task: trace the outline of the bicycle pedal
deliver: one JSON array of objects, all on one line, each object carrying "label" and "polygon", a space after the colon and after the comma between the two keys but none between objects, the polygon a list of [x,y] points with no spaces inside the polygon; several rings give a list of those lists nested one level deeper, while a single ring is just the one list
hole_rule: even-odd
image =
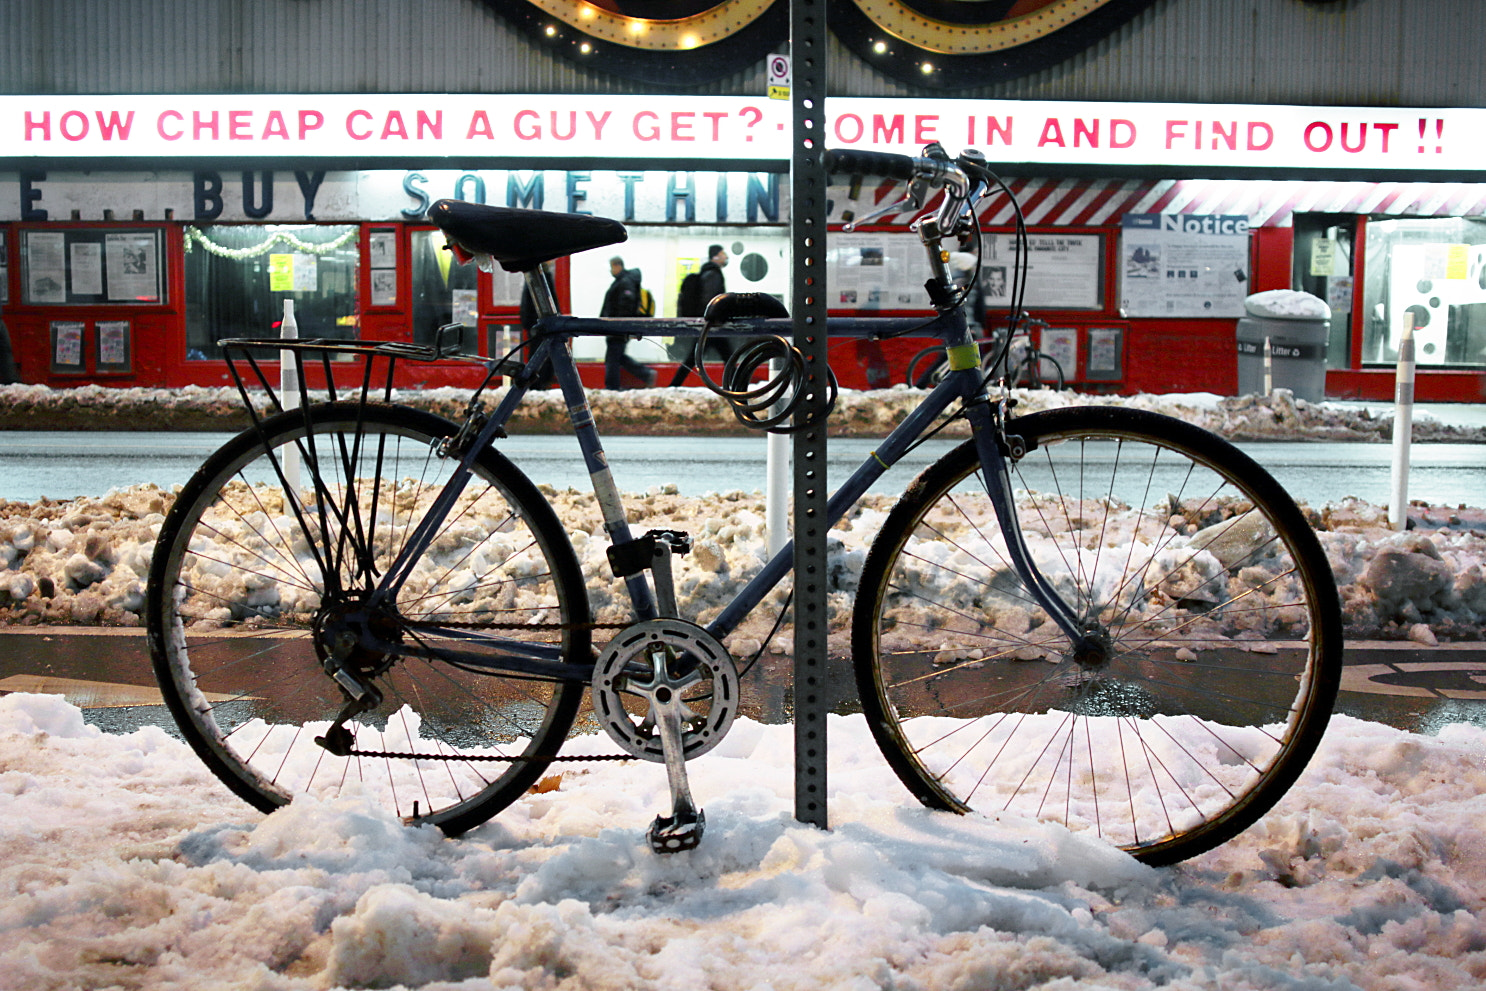
[{"label": "bicycle pedal", "polygon": [[658,816],[650,826],[647,836],[653,852],[657,854],[670,854],[695,849],[700,843],[705,827],[705,815],[701,809],[694,812],[680,813],[674,816]]}]

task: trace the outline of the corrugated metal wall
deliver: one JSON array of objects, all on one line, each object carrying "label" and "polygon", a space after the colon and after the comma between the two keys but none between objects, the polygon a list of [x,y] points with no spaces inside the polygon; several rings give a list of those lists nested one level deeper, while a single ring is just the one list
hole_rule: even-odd
[{"label": "corrugated metal wall", "polygon": [[[540,51],[477,0],[44,0],[0,0],[0,93],[168,92],[643,92],[648,88],[588,71]],[[938,95],[1012,98],[1430,106],[1480,106],[1486,96],[1478,79],[1481,39],[1486,37],[1486,3],[1476,0],[1364,0],[1160,0],[1115,34],[1068,61],[1019,80]],[[885,77],[833,41],[830,88],[841,95],[909,95],[927,92]],[[753,94],[764,86],[762,67],[695,90],[702,93]]]}]

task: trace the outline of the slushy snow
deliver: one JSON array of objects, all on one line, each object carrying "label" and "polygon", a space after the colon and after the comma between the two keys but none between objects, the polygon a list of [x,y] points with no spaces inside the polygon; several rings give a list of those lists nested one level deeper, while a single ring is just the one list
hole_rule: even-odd
[{"label": "slushy snow", "polygon": [[155,727],[109,736],[58,697],[17,694],[0,698],[0,967],[5,988],[245,989],[410,988],[470,991],[489,989],[923,989],[1426,989],[1478,988],[1486,981],[1486,859],[1479,840],[1486,809],[1486,730],[1453,724],[1431,738],[1338,716],[1302,780],[1260,824],[1218,849],[1174,868],[1152,869],[1093,839],[1013,817],[956,816],[917,807],[882,762],[860,717],[830,717],[830,831],[794,822],[791,728],[742,721],[716,751],[692,763],[692,787],[708,811],[709,830],[698,850],[661,858],[649,852],[642,832],[667,801],[663,769],[643,762],[558,767],[544,787],[461,839],[449,840],[433,828],[409,828],[354,796],[330,804],[305,800],[263,817],[228,793],[185,746]]},{"label": "slushy snow", "polygon": [[[1256,825],[1222,847],[1173,868],[1150,869],[1090,836],[1005,815],[952,816],[919,807],[885,764],[860,716],[830,716],[829,832],[794,821],[792,727],[740,720],[715,751],[690,764],[692,790],[708,814],[708,831],[699,850],[658,858],[643,840],[650,819],[669,810],[664,770],[653,763],[555,764],[541,787],[462,839],[404,825],[362,797],[300,801],[265,817],[228,792],[186,746],[155,726],[116,736],[85,723],[81,711],[56,696],[10,694],[0,701],[0,986],[19,989],[339,989],[810,989],[936,991],[984,989],[1454,989],[1486,985],[1486,858],[1479,835],[1486,818],[1486,729],[1454,723],[1427,737],[1337,715],[1300,782]],[[1415,507],[1421,528],[1396,534],[1380,507],[1349,501],[1309,508],[1342,589],[1350,636],[1479,639],[1486,616],[1486,531],[1480,508]],[[138,625],[149,555],[172,493],[146,485],[81,500],[0,505],[0,622]],[[635,500],[638,520],[690,530],[699,542],[676,581],[693,613],[711,609],[709,573],[746,571],[762,549],[762,497],[735,492],[700,501],[657,490]],[[867,504],[832,541],[832,620],[849,614],[851,578],[889,499]],[[590,575],[604,567],[589,497],[551,493]],[[577,738],[565,752],[612,752],[607,738]]]},{"label": "slushy snow", "polygon": [[[1348,637],[1422,641],[1481,639],[1486,620],[1486,515],[1479,509],[1415,506],[1411,513],[1426,525],[1404,533],[1389,529],[1386,508],[1349,498],[1309,509],[1341,592]],[[0,504],[0,624],[36,624],[140,626],[150,556],[173,494],[147,484],[116,490],[100,498]],[[691,533],[695,550],[675,563],[681,615],[709,620],[766,559],[765,503],[762,494],[736,491],[705,497],[682,497],[668,486],[626,499],[638,531],[657,526]],[[548,496],[569,531],[585,575],[596,620],[619,622],[628,615],[626,594],[609,569],[602,520],[591,493],[548,490]],[[829,539],[829,600],[833,634],[846,634],[857,578],[872,540],[897,496],[869,494]],[[759,619],[755,637],[765,634],[773,616]]]}]

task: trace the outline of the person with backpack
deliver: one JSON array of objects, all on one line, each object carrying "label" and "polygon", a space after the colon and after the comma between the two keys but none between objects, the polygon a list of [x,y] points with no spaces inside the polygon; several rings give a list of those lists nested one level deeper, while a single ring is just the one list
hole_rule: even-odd
[{"label": "person with backpack", "polygon": [[[728,263],[729,255],[722,245],[714,244],[707,248],[707,259],[696,273],[690,273],[683,278],[678,296],[677,315],[684,317],[702,317],[707,304],[718,295],[726,292],[726,281],[722,270]],[[737,350],[740,342],[725,338],[708,338],[708,355],[724,362]],[[683,362],[671,383],[674,387],[683,383],[689,371],[688,364],[693,368],[702,356],[692,355],[689,363]]]},{"label": "person with backpack", "polygon": [[[641,273],[639,269],[626,269],[622,257],[616,256],[609,260],[613,281],[607,291],[599,315],[603,317],[629,318],[640,315],[642,298]],[[654,385],[656,378],[655,371],[628,355],[626,349],[631,335],[615,334],[607,336],[605,359],[605,389],[616,390],[622,389],[622,372],[628,371],[649,386]]]}]

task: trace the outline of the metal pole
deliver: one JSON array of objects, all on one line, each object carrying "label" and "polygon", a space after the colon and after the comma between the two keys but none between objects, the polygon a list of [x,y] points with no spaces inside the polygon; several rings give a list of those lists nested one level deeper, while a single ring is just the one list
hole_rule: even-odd
[{"label": "metal pole", "polygon": [[805,396],[796,418],[819,416],[814,426],[794,434],[795,524],[794,632],[795,818],[802,822],[827,828],[826,678],[827,639],[826,588],[826,427],[824,419],[828,388],[825,280],[827,193],[823,157],[826,86],[826,0],[791,0],[792,120],[791,186],[792,266],[792,311],[795,331],[794,342],[805,360]]},{"label": "metal pole", "polygon": [[1392,458],[1391,495],[1389,514],[1390,525],[1396,530],[1406,530],[1408,515],[1408,502],[1407,498],[1415,375],[1415,344],[1412,318],[1408,317],[1399,347],[1396,376]]}]

